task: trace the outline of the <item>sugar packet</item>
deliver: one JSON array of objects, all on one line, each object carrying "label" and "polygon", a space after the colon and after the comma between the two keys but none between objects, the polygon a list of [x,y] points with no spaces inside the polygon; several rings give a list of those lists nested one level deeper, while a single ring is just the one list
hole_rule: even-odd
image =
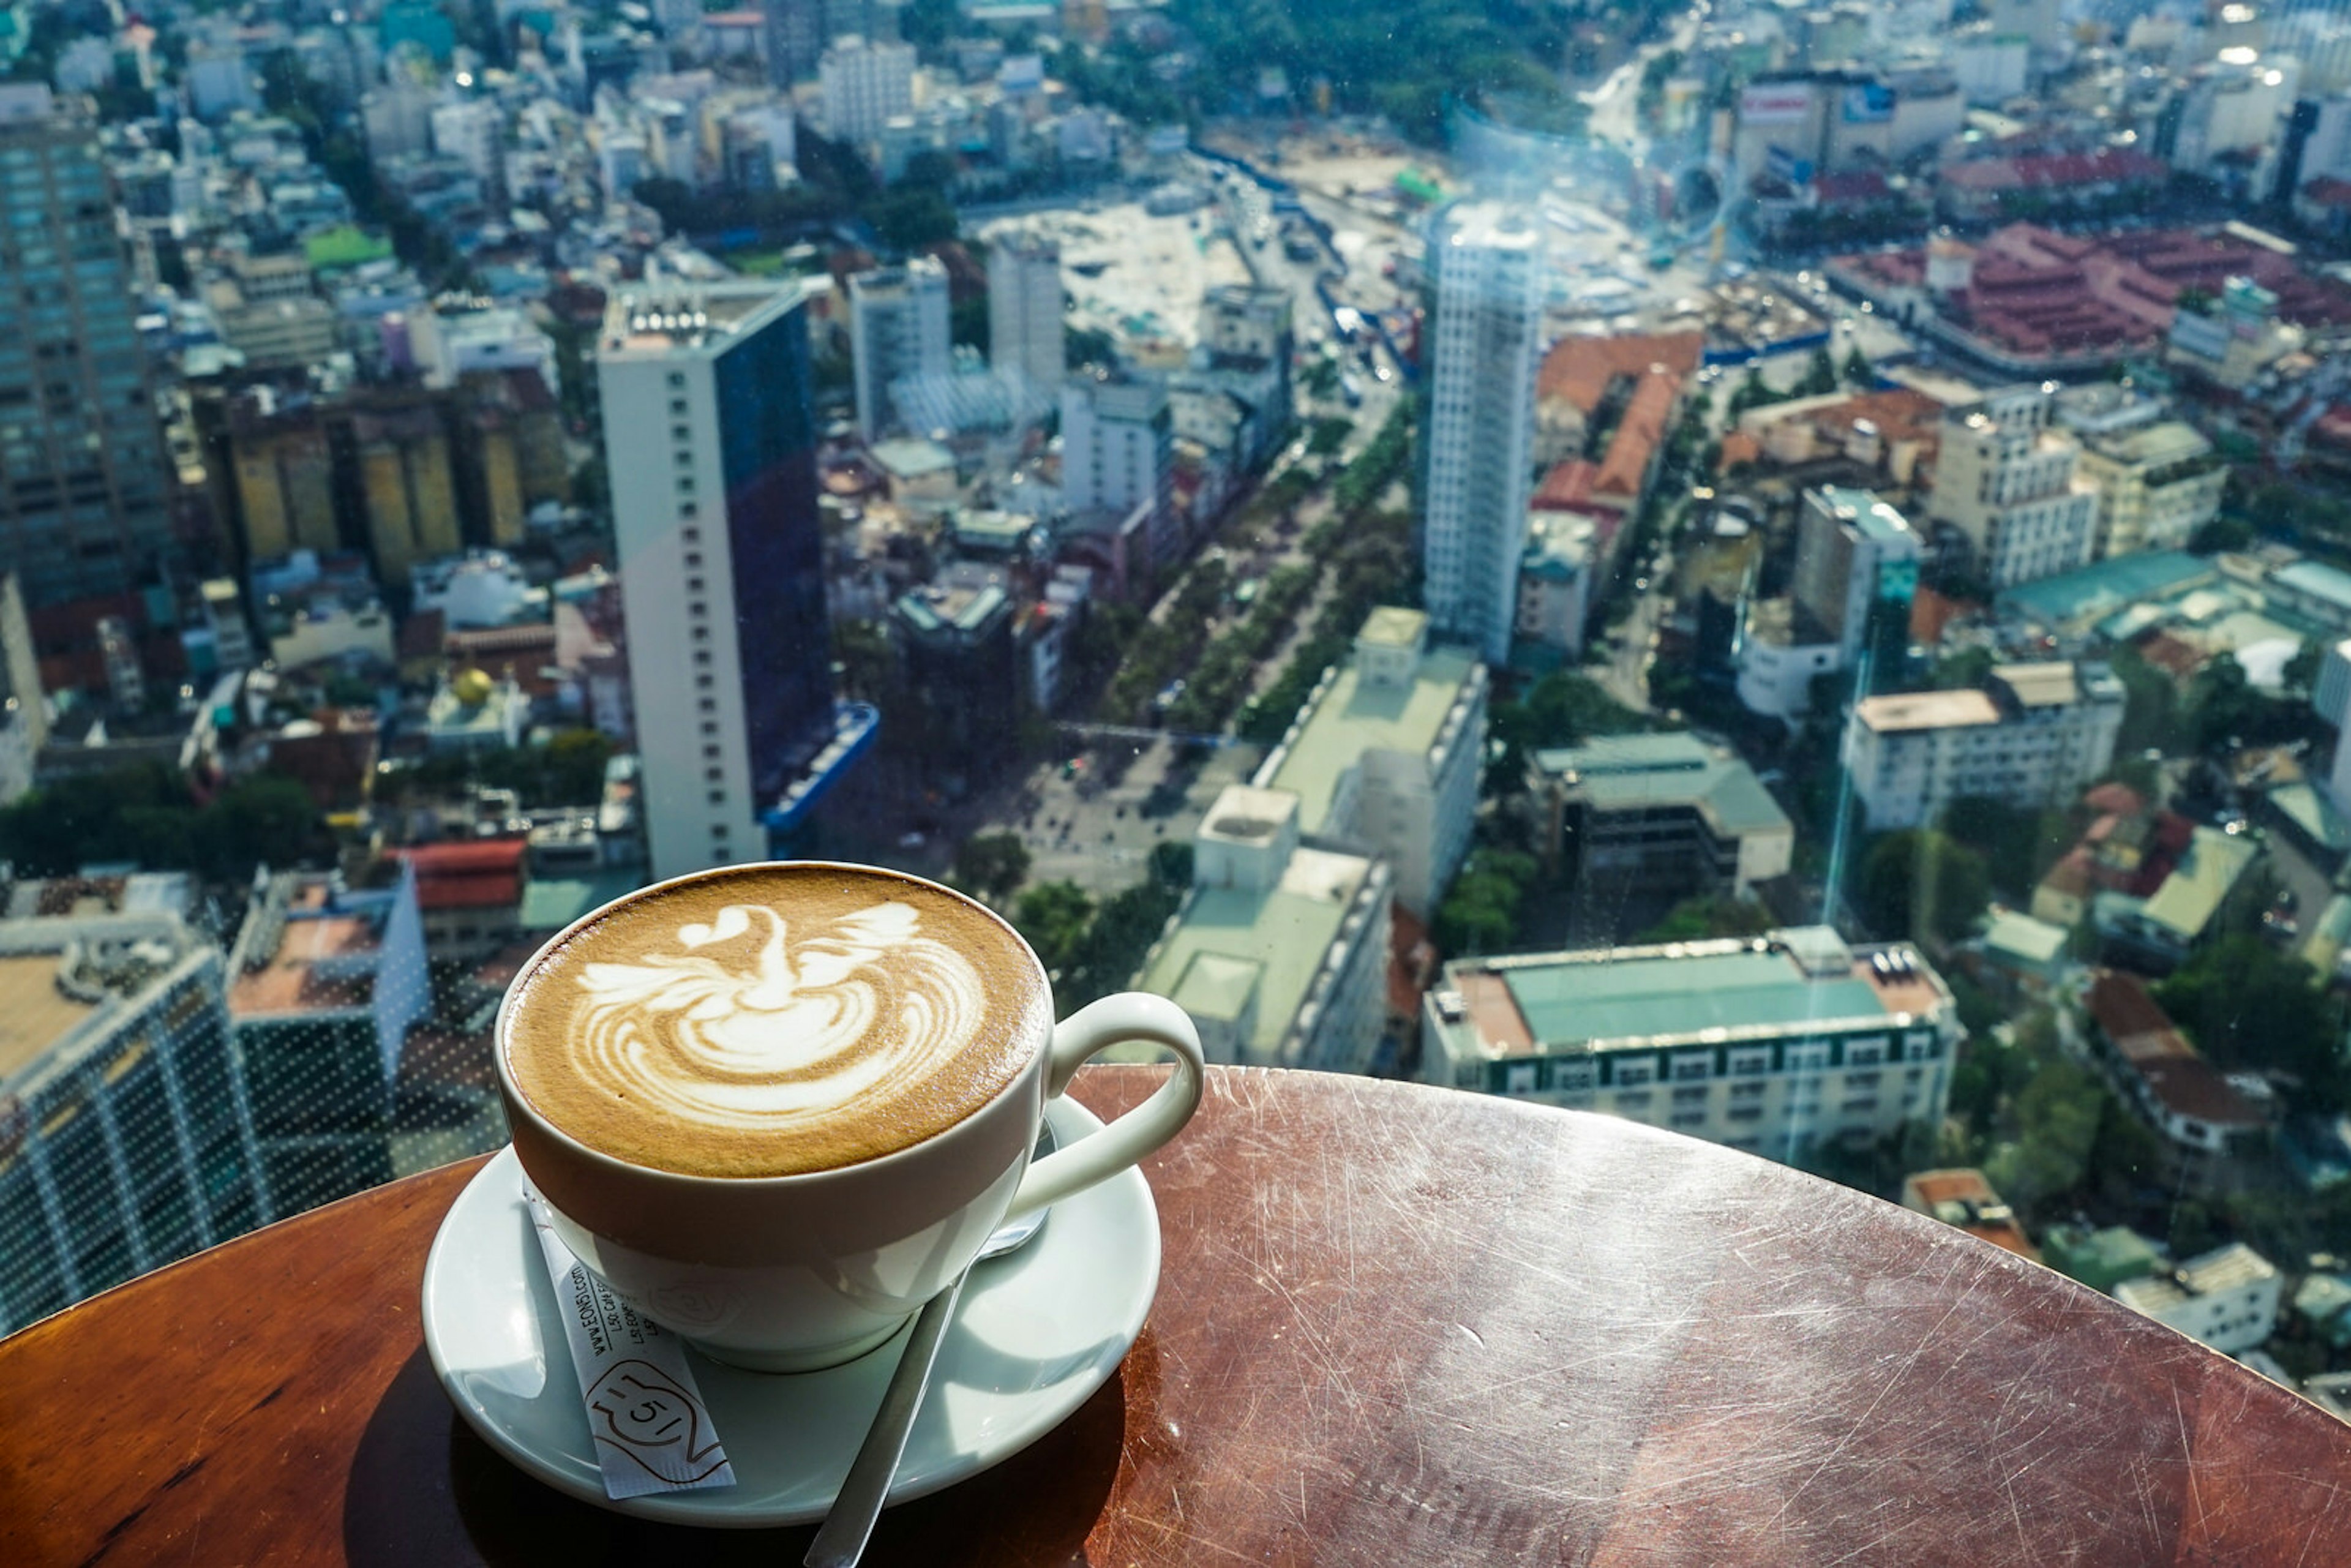
[{"label": "sugar packet", "polygon": [[737,1481],[688,1363],[683,1340],[661,1325],[634,1312],[582,1265],[554,1232],[545,1202],[537,1193],[525,1192],[559,1302],[607,1493],[614,1500],[657,1492],[732,1486]]}]

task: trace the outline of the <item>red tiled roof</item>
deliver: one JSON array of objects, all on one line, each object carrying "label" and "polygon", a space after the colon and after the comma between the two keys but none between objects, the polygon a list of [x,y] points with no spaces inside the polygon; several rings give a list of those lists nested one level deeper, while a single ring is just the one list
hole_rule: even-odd
[{"label": "red tiled roof", "polygon": [[1663,443],[1681,382],[1680,375],[1662,369],[1653,369],[1644,373],[1627,403],[1592,486],[1595,495],[1638,499],[1657,447]]},{"label": "red tiled roof", "polygon": [[1579,458],[1562,461],[1547,473],[1530,503],[1531,509],[1545,511],[1581,511],[1589,503],[1598,470],[1595,465]]},{"label": "red tiled roof", "polygon": [[2087,1010],[2115,1051],[2166,1108],[2181,1116],[2220,1125],[2258,1126],[2263,1124],[2260,1113],[2198,1053],[2135,975],[2099,970],[2087,997]]},{"label": "red tiled roof", "polygon": [[1819,174],[1812,183],[1813,193],[1820,203],[1828,205],[1862,204],[1884,201],[1891,193],[1885,175],[1875,169]]},{"label": "red tiled roof", "polygon": [[1704,334],[1692,332],[1604,337],[1571,335],[1561,339],[1545,355],[1537,377],[1537,401],[1565,400],[1588,416],[1599,404],[1617,377],[1641,377],[1657,366],[1684,376],[1695,371],[1703,350]]},{"label": "red tiled roof", "polygon": [[2166,176],[2166,166],[2154,158],[2129,150],[2111,149],[2094,153],[2063,153],[1976,160],[1947,166],[1938,172],[1939,182],[1972,193],[1991,194],[2020,190],[2162,181]]},{"label": "red tiled roof", "polygon": [[415,871],[420,909],[428,910],[492,907],[519,903],[524,841],[520,838],[432,843],[394,851],[394,857],[408,862]]}]

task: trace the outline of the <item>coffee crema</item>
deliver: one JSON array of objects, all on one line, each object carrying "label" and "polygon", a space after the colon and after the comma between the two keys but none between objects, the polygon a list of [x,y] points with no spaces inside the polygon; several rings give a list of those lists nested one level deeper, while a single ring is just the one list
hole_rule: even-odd
[{"label": "coffee crema", "polygon": [[995,1098],[1042,1047],[1052,1025],[1045,982],[1024,946],[994,916],[950,894],[881,870],[781,864],[721,869],[622,899],[569,935],[526,976],[509,1004],[501,1043],[515,1085],[546,1120],[581,1144],[633,1165],[695,1176],[758,1177],[834,1169],[908,1147],[952,1126]]}]

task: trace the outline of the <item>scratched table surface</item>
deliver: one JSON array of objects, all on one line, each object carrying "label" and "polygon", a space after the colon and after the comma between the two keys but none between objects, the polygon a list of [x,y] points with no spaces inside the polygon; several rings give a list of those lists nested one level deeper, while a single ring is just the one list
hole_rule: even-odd
[{"label": "scratched table surface", "polygon": [[[995,1470],[885,1515],[868,1561],[922,1563],[1477,1563],[1697,1564],[2351,1563],[2351,1428],[2204,1348],[2059,1277],[1927,1219],[1782,1167],[1629,1124],[1408,1085],[1220,1069],[1194,1125],[1147,1167],[1165,1232],[1165,1276],[1146,1328],[1117,1376],[1058,1430]],[[809,1531],[708,1532],[643,1524],[567,1500],[509,1468],[455,1418],[432,1375],[416,1322],[422,1268],[434,1230],[477,1161],[408,1179],[191,1258],[0,1342],[0,1563],[798,1563]],[[1105,1067],[1081,1076],[1077,1097],[1106,1114],[1141,1099],[1156,1071]]]}]

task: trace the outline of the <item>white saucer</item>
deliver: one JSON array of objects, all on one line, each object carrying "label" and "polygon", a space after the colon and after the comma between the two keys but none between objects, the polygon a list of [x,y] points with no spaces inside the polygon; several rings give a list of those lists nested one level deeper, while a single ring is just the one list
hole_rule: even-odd
[{"label": "white saucer", "polygon": [[[568,1495],[624,1513],[702,1526],[765,1527],[818,1521],[829,1508],[898,1361],[904,1333],[856,1362],[818,1373],[785,1376],[743,1372],[691,1351],[695,1377],[738,1480],[734,1488],[653,1494],[617,1502],[606,1497],[549,1278],[521,1195],[521,1169],[509,1145],[461,1192],[436,1236],[424,1273],[422,1322],[429,1356],[457,1411],[486,1442],[528,1473]],[[1155,1207],[1144,1178],[1134,1168],[1054,1207],[1041,1234],[1019,1252],[977,1265],[947,1336],[889,1500],[924,1496],[1004,1461],[1063,1421],[1111,1375],[1140,1332],[1157,1285],[1161,1251]],[[1099,1119],[1064,1097],[1049,1103],[1049,1114],[1063,1145],[1101,1129]]]}]

